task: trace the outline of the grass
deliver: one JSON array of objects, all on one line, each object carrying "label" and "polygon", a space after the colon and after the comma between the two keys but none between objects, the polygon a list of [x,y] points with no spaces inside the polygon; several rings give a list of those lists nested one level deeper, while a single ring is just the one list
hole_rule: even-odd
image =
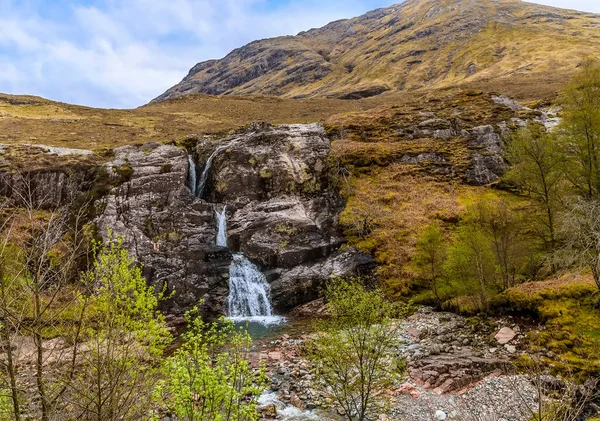
[{"label": "grass", "polygon": [[[338,173],[337,178],[347,202],[346,207],[339,218],[350,244],[374,255],[378,264],[378,274],[391,296],[415,294],[415,276],[409,266],[419,233],[426,226],[436,221],[449,232],[458,222],[467,205],[485,196],[502,196],[516,201],[513,196],[489,188],[464,185],[466,171],[471,164],[472,149],[467,138],[459,131],[487,124],[494,125],[515,117],[530,118],[535,116],[535,111],[515,112],[495,104],[488,93],[455,90],[430,92],[425,98],[413,98],[402,103],[374,108],[370,110],[334,115],[326,121],[327,130],[335,140],[332,147],[332,160]],[[426,127],[433,129],[451,129],[456,132],[449,139],[436,139],[413,130],[426,120]],[[428,159],[414,164],[406,163],[405,157],[414,157],[425,152],[443,158],[444,162]]]},{"label": "grass", "polygon": [[[290,52],[286,61],[255,78],[229,90],[228,94],[249,94],[267,92],[287,97],[323,95],[338,97],[368,88],[387,87],[392,92],[409,90],[420,96],[424,90],[460,86],[491,90],[501,90],[519,99],[551,97],[575,71],[578,63],[587,55],[596,55],[600,45],[597,27],[598,19],[593,15],[558,9],[512,0],[460,3],[455,0],[410,1],[390,8],[385,15],[338,22],[331,27],[295,37],[282,37],[261,41],[256,46],[256,61],[272,59],[269,55],[273,50]],[[308,62],[314,62],[329,69],[323,77],[311,78],[319,71],[309,70],[291,82],[289,71]],[[228,75],[238,75],[252,66],[247,60],[240,63],[229,64]],[[203,71],[191,78],[204,82],[215,76],[214,72]],[[475,66],[473,75],[468,69]]]},{"label": "grass", "polygon": [[582,377],[600,375],[600,310],[595,305],[598,298],[598,289],[589,274],[571,273],[540,282],[529,282],[510,289],[496,298],[495,307],[501,309],[535,315],[545,325],[545,329],[531,332],[528,337],[529,344],[534,351],[550,351],[552,358],[546,357],[545,361],[555,373],[575,372]]}]

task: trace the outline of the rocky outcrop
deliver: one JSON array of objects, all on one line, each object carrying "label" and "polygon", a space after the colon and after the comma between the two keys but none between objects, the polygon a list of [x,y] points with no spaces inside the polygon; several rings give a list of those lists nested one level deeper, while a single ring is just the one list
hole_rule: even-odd
[{"label": "rocky outcrop", "polygon": [[[241,252],[259,266],[269,280],[275,310],[282,311],[316,298],[321,284],[329,278],[368,269],[371,259],[353,251],[337,252],[344,240],[339,231],[337,217],[344,205],[340,197],[329,185],[328,168],[329,141],[321,125],[270,126],[259,124],[230,137],[214,141],[201,140],[194,151],[199,177],[206,170],[206,182],[199,198],[193,196],[188,183],[188,152],[174,145],[149,144],[141,147],[123,147],[115,151],[115,159],[107,165],[114,178],[126,176],[127,180],[111,191],[105,200],[103,213],[97,222],[105,238],[108,230],[124,237],[126,246],[144,265],[144,274],[152,284],[175,294],[166,304],[172,313],[178,314],[203,300],[205,313],[215,315],[225,312],[231,254]],[[215,210],[226,207],[228,230],[228,248],[216,246],[217,225]],[[212,154],[211,167],[204,168]]]},{"label": "rocky outcrop", "polygon": [[508,168],[503,156],[503,152],[501,136],[491,125],[474,127],[470,133],[469,145],[473,151],[471,156],[472,164],[466,173],[467,181],[472,184],[479,185],[484,185],[496,181],[505,173]]},{"label": "rocky outcrop", "polygon": [[149,144],[141,147],[127,146],[115,150],[115,159],[106,165],[115,178],[125,171],[129,174],[129,180],[112,189],[104,201],[104,211],[98,222],[99,230],[106,240],[109,229],[113,235],[124,237],[124,246],[144,265],[143,273],[150,283],[161,289],[166,286],[166,293],[175,295],[165,304],[170,313],[178,314],[204,301],[204,310],[212,315],[224,312],[224,305],[228,292],[228,270],[231,257],[229,251],[215,246],[216,226],[213,205],[201,201],[192,196],[187,185],[188,164],[186,151],[172,145]]}]

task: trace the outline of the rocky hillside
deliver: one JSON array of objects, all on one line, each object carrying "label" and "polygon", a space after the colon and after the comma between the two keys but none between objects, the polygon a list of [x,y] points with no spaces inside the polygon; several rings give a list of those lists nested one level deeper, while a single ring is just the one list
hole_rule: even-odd
[{"label": "rocky hillside", "polygon": [[583,56],[597,54],[600,43],[600,15],[553,8],[515,0],[408,0],[401,4],[373,11],[356,18],[333,22],[322,28],[310,30],[297,35],[256,41],[233,51],[222,59],[198,63],[181,82],[158,97],[157,101],[194,93],[236,95],[262,94],[296,98],[320,96],[353,99],[377,95],[387,91],[399,91],[466,84],[506,91],[515,97],[515,92],[535,86],[544,94],[553,93],[574,71]]},{"label": "rocky hillside", "polygon": [[[273,304],[276,310],[283,311],[317,298],[322,283],[334,276],[348,275],[357,270],[368,269],[372,262],[370,258],[353,250],[337,251],[344,242],[337,220],[344,203],[337,191],[329,186],[327,157],[330,149],[330,142],[320,124],[271,127],[263,124],[216,141],[201,140],[188,151],[177,146],[152,143],[141,146],[127,146],[116,149],[114,159],[104,165],[115,185],[98,204],[103,210],[97,222],[100,233],[107,235],[107,229],[124,238],[125,245],[144,266],[144,274],[151,283],[173,295],[168,304],[169,314],[179,314],[203,301],[207,315],[219,315],[225,312],[229,286],[229,269],[233,253],[242,252],[263,270],[270,285]],[[207,157],[214,153],[202,197],[196,197],[190,187],[190,174],[192,162],[200,169],[206,168]],[[222,212],[224,207],[228,224],[226,248],[217,244],[217,212]]]}]

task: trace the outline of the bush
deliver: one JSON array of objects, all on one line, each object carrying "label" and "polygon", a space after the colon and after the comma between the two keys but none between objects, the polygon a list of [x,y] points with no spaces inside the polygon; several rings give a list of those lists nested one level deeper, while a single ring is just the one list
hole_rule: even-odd
[{"label": "bush", "polygon": [[315,363],[317,372],[315,386],[332,395],[334,400],[343,410],[347,419],[351,421],[363,421],[377,409],[382,402],[377,398],[378,394],[386,389],[403,371],[404,364],[396,358],[395,353],[397,342],[397,328],[391,317],[395,309],[378,290],[367,291],[363,286],[361,279],[333,281],[328,287],[325,295],[329,305],[331,316],[330,320],[318,323],[316,337],[307,347],[310,358]]},{"label": "bush", "polygon": [[264,368],[254,373],[248,358],[252,341],[248,333],[242,330],[237,330],[233,322],[223,318],[217,323],[206,324],[200,317],[196,317],[197,310],[185,314],[189,329],[182,335],[182,345],[173,355],[165,361],[164,368],[165,379],[160,382],[155,390],[154,395],[161,410],[155,411],[154,419],[160,420],[159,412],[166,411],[180,420],[197,421],[249,421],[258,420],[257,400],[268,384]]}]

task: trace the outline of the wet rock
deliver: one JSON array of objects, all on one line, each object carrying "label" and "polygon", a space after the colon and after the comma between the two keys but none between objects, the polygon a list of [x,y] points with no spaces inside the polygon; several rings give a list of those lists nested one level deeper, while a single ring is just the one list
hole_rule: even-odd
[{"label": "wet rock", "polygon": [[[116,185],[102,201],[103,213],[97,222],[101,233],[106,237],[106,229],[110,227],[115,235],[123,236],[125,246],[144,266],[144,274],[151,284],[175,295],[163,306],[168,312],[179,315],[203,300],[205,314],[211,316],[223,314],[228,293],[229,267],[232,258],[231,253],[241,251],[267,275],[275,310],[283,311],[316,299],[322,283],[334,276],[344,276],[359,271],[370,271],[374,262],[371,258],[354,250],[337,251],[344,241],[337,218],[344,205],[338,191],[329,187],[329,171],[327,166],[330,143],[323,128],[319,124],[279,126],[253,124],[248,130],[215,142],[200,139],[195,151],[200,173],[203,164],[218,147],[220,152],[214,155],[201,200],[193,196],[188,185],[188,152],[174,145],[149,144],[140,147],[130,146],[115,149],[115,159],[105,166]],[[229,248],[215,246],[217,224],[214,206],[227,205]]]},{"label": "wet rock", "polygon": [[195,199],[187,186],[188,161],[185,151],[175,146],[151,144],[140,147],[126,146],[115,150],[115,159],[106,166],[114,178],[119,178],[119,172],[113,172],[111,168],[128,168],[128,180],[114,187],[102,201],[104,210],[97,223],[100,234],[107,240],[107,229],[114,235],[123,237],[125,246],[136,259],[144,264],[143,275],[159,290],[166,288],[167,295],[176,290],[174,297],[162,304],[164,309],[173,314],[181,314],[204,299],[204,313],[209,316],[223,314],[225,301],[228,294],[228,273],[231,256],[230,251],[215,246],[216,228],[213,205]]},{"label": "wet rock", "polygon": [[275,404],[268,404],[270,405],[266,405],[259,408],[259,411],[262,417],[269,418],[273,419],[277,417],[277,409]]}]

